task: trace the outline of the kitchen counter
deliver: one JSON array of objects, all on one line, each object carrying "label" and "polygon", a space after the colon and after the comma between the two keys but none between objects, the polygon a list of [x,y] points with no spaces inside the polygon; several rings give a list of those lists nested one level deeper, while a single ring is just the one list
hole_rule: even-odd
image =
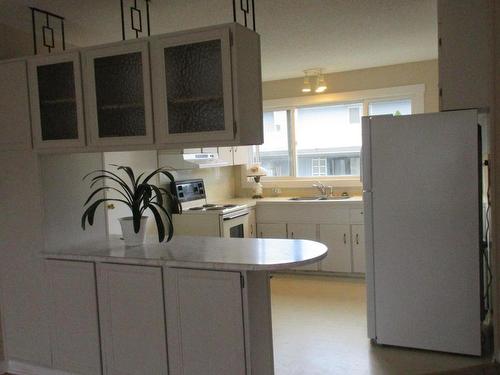
[{"label": "kitchen counter", "polygon": [[156,243],[152,241],[140,246],[132,247],[126,247],[120,239],[113,239],[109,241],[95,242],[60,250],[47,250],[42,253],[43,257],[49,259],[101,262],[142,265],[162,265],[174,267],[242,271],[279,270],[317,262],[324,258],[327,254],[327,247],[319,242],[304,240],[272,239],[248,239],[184,236],[175,236],[169,243]]},{"label": "kitchen counter", "polygon": [[316,204],[335,203],[335,204],[344,202],[349,203],[357,202],[360,203],[363,201],[361,196],[353,196],[347,199],[337,200],[316,200],[294,201],[290,200],[291,196],[289,197],[283,197],[265,197],[260,199],[244,198],[246,197],[234,198],[224,200],[224,203],[231,204],[245,204],[249,207],[253,207],[258,204],[277,203],[292,203],[296,204],[311,203]]}]

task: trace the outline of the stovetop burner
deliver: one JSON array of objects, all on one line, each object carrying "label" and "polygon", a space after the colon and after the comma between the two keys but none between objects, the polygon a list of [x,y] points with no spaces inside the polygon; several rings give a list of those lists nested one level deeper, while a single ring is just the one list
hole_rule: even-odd
[{"label": "stovetop burner", "polygon": [[222,206],[224,207],[222,208],[233,208],[238,206],[235,204],[226,204]]},{"label": "stovetop burner", "polygon": [[205,208],[201,206],[198,206],[196,207],[189,208],[189,210],[194,210],[192,211],[197,210],[202,210]]},{"label": "stovetop burner", "polygon": [[201,207],[204,208],[211,208],[216,206],[216,204],[205,204]]},{"label": "stovetop burner", "polygon": [[206,208],[207,211],[222,210],[223,210],[227,207],[223,206],[219,206],[213,205],[210,207]]}]

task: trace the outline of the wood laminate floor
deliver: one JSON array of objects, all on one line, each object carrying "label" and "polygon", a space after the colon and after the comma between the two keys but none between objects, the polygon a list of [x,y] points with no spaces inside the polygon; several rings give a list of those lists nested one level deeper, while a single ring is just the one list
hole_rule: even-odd
[{"label": "wood laminate floor", "polygon": [[[374,345],[366,336],[366,301],[364,280],[318,276],[308,276],[277,274],[271,279],[273,322],[274,349],[276,375],[338,375],[425,374],[454,370],[444,374],[500,374],[499,369],[483,365],[492,361],[488,358],[482,358]],[[454,371],[465,368],[469,368],[463,372]]]}]

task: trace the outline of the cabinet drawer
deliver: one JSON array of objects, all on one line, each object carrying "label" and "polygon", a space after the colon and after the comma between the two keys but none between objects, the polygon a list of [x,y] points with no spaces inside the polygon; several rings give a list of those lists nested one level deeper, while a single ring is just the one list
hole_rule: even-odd
[{"label": "cabinet drawer", "polygon": [[357,208],[355,209],[350,209],[350,223],[353,224],[364,224],[364,209],[362,208]]}]

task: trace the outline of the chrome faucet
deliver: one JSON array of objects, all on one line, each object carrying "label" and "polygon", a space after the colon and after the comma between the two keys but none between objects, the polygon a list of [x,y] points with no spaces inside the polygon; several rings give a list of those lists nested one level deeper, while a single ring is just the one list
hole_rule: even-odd
[{"label": "chrome faucet", "polygon": [[326,196],[327,193],[326,192],[327,187],[325,185],[318,181],[316,181],[312,186],[318,189],[320,192],[322,196]]}]

